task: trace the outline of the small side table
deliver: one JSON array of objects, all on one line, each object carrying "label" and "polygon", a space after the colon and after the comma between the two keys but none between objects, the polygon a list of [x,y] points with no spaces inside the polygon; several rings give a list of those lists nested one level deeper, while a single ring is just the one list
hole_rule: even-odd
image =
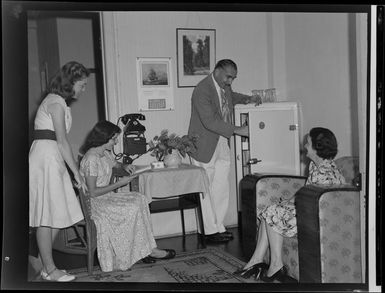
[{"label": "small side table", "polygon": [[201,231],[200,238],[202,246],[204,249],[206,246],[204,232],[203,218],[202,213],[200,197],[200,193],[190,193],[173,196],[165,197],[151,202],[149,206],[151,213],[158,213],[171,211],[175,211],[179,210],[181,215],[182,229],[183,241],[185,242],[186,235],[185,231],[184,210],[191,209],[195,209],[197,214],[199,226]]},{"label": "small side table", "polygon": [[182,228],[184,240],[186,235],[185,231],[184,212],[185,209],[196,209],[201,235],[200,235],[202,247],[206,247],[204,233],[203,220],[200,196],[205,196],[209,191],[209,183],[207,175],[204,169],[193,165],[182,164],[177,168],[170,168],[156,169],[139,174],[139,192],[146,195],[150,203],[150,212],[155,213],[180,210],[181,214]]}]

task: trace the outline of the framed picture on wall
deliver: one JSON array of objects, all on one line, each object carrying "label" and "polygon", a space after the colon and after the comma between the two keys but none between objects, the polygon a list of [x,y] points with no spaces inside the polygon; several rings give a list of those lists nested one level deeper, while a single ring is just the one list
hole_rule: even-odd
[{"label": "framed picture on wall", "polygon": [[209,74],[214,69],[215,63],[215,29],[199,29],[177,28],[177,71],[178,87],[195,87],[197,83]]},{"label": "framed picture on wall", "polygon": [[174,110],[174,105],[173,89],[172,85],[173,83],[171,67],[171,58],[167,57],[163,58],[147,58],[137,57],[136,64],[137,62],[137,80],[138,102],[138,111],[165,110]]}]

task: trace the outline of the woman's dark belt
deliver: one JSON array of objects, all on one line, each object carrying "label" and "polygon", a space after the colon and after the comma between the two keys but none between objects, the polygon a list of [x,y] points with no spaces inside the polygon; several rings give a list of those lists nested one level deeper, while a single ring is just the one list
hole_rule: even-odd
[{"label": "woman's dark belt", "polygon": [[34,140],[44,139],[55,140],[56,140],[56,135],[54,131],[46,129],[41,129],[37,130],[34,130],[33,136]]}]

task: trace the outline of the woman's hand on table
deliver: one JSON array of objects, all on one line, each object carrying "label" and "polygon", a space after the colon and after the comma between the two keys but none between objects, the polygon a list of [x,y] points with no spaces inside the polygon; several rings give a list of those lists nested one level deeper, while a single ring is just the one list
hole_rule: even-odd
[{"label": "woman's hand on table", "polygon": [[135,170],[136,170],[134,165],[124,165],[123,168],[126,172],[130,175],[134,174]]}]

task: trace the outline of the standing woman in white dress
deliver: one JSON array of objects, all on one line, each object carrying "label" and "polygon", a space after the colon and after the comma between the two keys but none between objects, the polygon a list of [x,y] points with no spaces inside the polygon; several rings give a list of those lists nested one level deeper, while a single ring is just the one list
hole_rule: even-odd
[{"label": "standing woman in white dress", "polygon": [[37,111],[34,123],[34,140],[31,146],[29,156],[29,227],[36,227],[36,235],[39,252],[43,267],[41,272],[41,276],[43,280],[64,282],[74,280],[75,276],[69,274],[65,271],[57,269],[53,260],[52,251],[52,244],[60,229],[71,226],[83,219],[83,214],[78,200],[74,191],[70,175],[66,167],[66,163],[73,174],[77,187],[86,188],[85,182],[81,177],[68,140],[67,135],[71,127],[72,119],[70,108],[68,104],[77,99],[85,89],[89,72],[82,64],[73,61],[66,64],[53,76],[47,89],[47,94],[41,103]]}]

